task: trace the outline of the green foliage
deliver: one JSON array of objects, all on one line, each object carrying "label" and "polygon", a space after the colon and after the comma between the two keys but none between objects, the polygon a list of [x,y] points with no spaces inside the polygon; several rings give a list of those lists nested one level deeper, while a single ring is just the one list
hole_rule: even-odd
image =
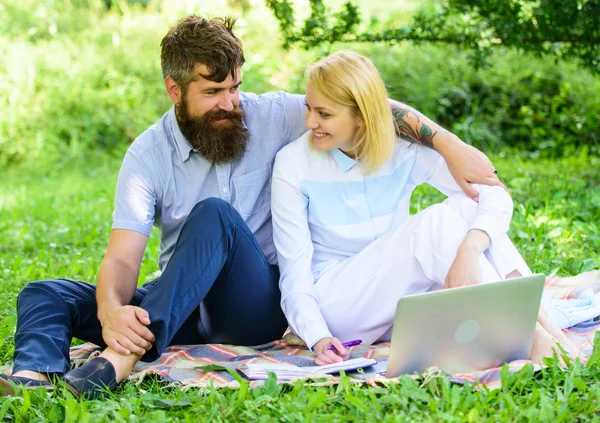
[{"label": "green foliage", "polygon": [[342,12],[331,13],[323,0],[310,0],[311,12],[302,29],[298,29],[290,0],[266,0],[279,22],[285,46],[297,43],[308,49],[319,45],[341,41],[350,42],[384,42],[390,44],[405,41],[453,44],[473,51],[472,58],[476,66],[481,66],[491,56],[493,47],[500,46],[515,48],[541,56],[551,55],[559,59],[574,58],[594,73],[600,73],[600,3],[596,0],[564,0],[559,2],[552,0],[450,0],[416,14],[411,23],[398,28],[393,20],[381,25],[373,25],[366,31],[358,30],[361,19],[357,8],[352,1],[345,2]]},{"label": "green foliage", "polygon": [[[152,3],[142,12],[133,1],[114,1],[109,11],[102,0],[10,0],[0,3],[0,203],[0,363],[11,364],[17,292],[29,281],[61,276],[93,283],[109,237],[115,178],[127,144],[171,106],[163,91],[158,60],[158,44],[168,25],[183,13],[200,11],[213,16],[225,14],[222,2],[202,2],[203,10],[189,9],[175,13],[157,12]],[[504,151],[492,159],[516,201],[511,236],[534,271],[570,275],[600,267],[600,235],[596,222],[600,221],[600,160],[590,152],[598,145],[598,80],[570,65],[527,59],[501,50],[492,59],[494,67],[474,72],[465,63],[465,52],[447,48],[383,47],[362,45],[362,52],[375,60],[393,97],[413,105],[478,146],[512,145],[517,150],[542,148],[556,159],[539,159],[536,154]],[[310,387],[300,383],[282,386],[271,380],[262,388],[250,389],[247,382],[238,390],[182,390],[148,378],[139,386],[127,383],[105,401],[79,401],[63,388],[51,395],[39,390],[12,398],[0,398],[0,421],[100,422],[105,421],[354,421],[365,420],[433,422],[446,421],[598,421],[600,388],[599,345],[589,365],[560,369],[557,360],[549,360],[549,368],[535,375],[529,367],[514,375],[503,372],[503,389],[496,391],[453,385],[441,377],[418,383],[407,377],[388,387],[357,387],[344,377],[338,387]],[[304,92],[302,69],[319,53],[279,50],[274,19],[254,2],[228,0],[231,5],[245,12],[236,27],[245,44],[244,89],[259,92],[277,89]],[[139,283],[155,278],[159,246],[158,232],[153,231],[143,261]],[[352,9],[344,8],[339,18],[330,19],[324,32],[313,22],[303,34],[338,34],[351,27]],[[413,213],[442,198],[432,187],[421,187],[412,196]],[[330,16],[320,1],[320,14]]]},{"label": "green foliage", "polygon": [[51,40],[58,36],[80,32],[98,23],[96,19],[105,8],[101,0],[50,0],[46,1],[28,0],[4,0],[0,5],[0,35],[12,39],[16,39],[34,43]]},{"label": "green foliage", "polygon": [[[569,158],[551,159],[532,159],[531,155],[512,152],[503,153],[493,161],[500,175],[508,187],[513,198],[515,206],[509,235],[533,271],[546,274],[576,274],[600,267],[600,229],[597,224],[600,219],[600,159],[596,156],[590,156],[583,150],[577,155]],[[443,196],[432,187],[422,186],[417,188],[411,200],[411,212],[415,213],[434,203],[442,200]]]},{"label": "green foliage", "polygon": [[[118,151],[159,118],[171,105],[164,91],[159,65],[159,44],[161,36],[183,11],[170,13],[161,11],[157,0],[143,10],[137,2],[117,1],[109,11],[102,0],[59,0],[40,2],[10,0],[0,4],[0,69],[4,77],[0,83],[0,165],[19,165],[25,162],[41,165],[55,163],[67,155],[80,154],[93,150]],[[600,91],[600,80],[568,63],[555,64],[550,60],[524,59],[522,55],[500,49],[490,60],[492,67],[474,70],[467,63],[467,53],[452,47],[402,45],[393,47],[365,43],[349,44],[374,60],[388,86],[391,97],[408,103],[478,147],[498,149],[506,145],[529,151],[539,150],[543,156],[555,156],[569,153],[585,146],[592,152],[598,150],[600,107],[595,94]],[[318,56],[330,52],[316,48],[308,52],[297,49],[283,50],[277,37],[276,21],[267,9],[232,1],[235,10],[224,9],[216,3],[204,2],[202,14],[212,15],[245,12],[235,27],[244,42],[247,61],[244,67],[244,90],[258,92],[281,89],[293,92],[304,92],[304,67]],[[322,2],[312,2],[314,15],[331,17],[325,26],[311,19],[299,33],[337,37],[352,20],[356,9],[348,6],[332,17]],[[405,4],[396,8],[384,5],[394,19],[408,22],[412,17]],[[362,1],[361,8],[365,9],[371,2]],[[384,25],[373,20],[371,28]],[[282,8],[281,16],[291,13]],[[269,4],[285,4],[269,0]]]},{"label": "green foliage", "polygon": [[[64,156],[94,150],[112,151],[129,143],[168,110],[171,104],[165,92],[160,69],[160,40],[169,27],[179,16],[128,6],[126,1],[115,2],[109,11],[101,1],[56,0],[51,2],[24,1],[21,8],[15,0],[0,5],[0,33],[0,74],[4,75],[0,83],[0,166],[20,164],[25,161],[52,163]],[[237,30],[247,44],[261,44],[265,51],[247,51],[244,80],[245,90],[262,92],[279,88],[278,77],[285,81],[290,70],[278,68],[280,48],[269,49],[277,43],[275,36],[269,43],[269,30],[256,24],[266,14],[264,10],[258,18],[249,13],[252,24],[243,19],[238,19]],[[301,67],[294,67],[294,74],[301,75]],[[288,62],[293,66],[298,60],[292,56]],[[273,36],[277,31],[272,24]]]},{"label": "green foliage", "polygon": [[168,108],[167,98],[160,89],[161,77],[156,71],[158,33],[142,25],[134,29],[109,14],[100,21],[101,12],[92,10],[85,21],[73,20],[84,26],[80,29],[66,28],[77,32],[62,34],[60,29],[49,39],[42,38],[27,42],[15,39],[0,46],[0,72],[6,75],[0,87],[0,108],[3,112],[0,117],[0,163],[21,162],[26,156],[31,160],[55,160],[66,150],[77,152],[99,149],[111,151],[119,144],[130,142]]},{"label": "green foliage", "polygon": [[[191,421],[195,422],[232,421],[393,421],[437,422],[441,421],[498,422],[529,421],[533,422],[586,421],[599,413],[600,371],[597,358],[600,348],[596,347],[594,358],[587,367],[576,364],[566,370],[560,369],[557,360],[549,360],[549,368],[535,375],[530,366],[515,374],[503,372],[503,389],[496,391],[476,390],[468,386],[451,385],[443,376],[419,383],[407,377],[388,387],[357,387],[344,378],[338,387],[312,387],[297,383],[291,386],[278,385],[271,381],[263,388],[250,389],[246,381],[239,390],[181,390],[151,378],[140,385],[127,384],[105,401],[78,401],[64,388],[49,396],[43,391],[30,392],[22,398],[0,398],[0,419],[11,421],[91,422],[128,421]],[[87,166],[83,158],[59,164],[49,175],[39,168],[0,171],[0,234],[5,242],[1,245],[0,316],[5,316],[0,332],[4,340],[3,363],[8,358],[14,329],[15,295],[28,280],[59,276],[93,281],[109,235],[114,181],[120,160],[96,154],[89,158],[97,165]],[[526,155],[492,158],[512,192],[517,205],[511,234],[534,271],[576,274],[586,260],[593,260],[595,269],[600,261],[600,234],[594,224],[600,217],[599,158],[582,156],[557,160],[530,160]],[[156,268],[158,238],[153,231],[139,282],[150,279]],[[414,212],[441,198],[432,188],[422,187],[413,196]]]},{"label": "green foliage", "polygon": [[467,62],[465,52],[446,47],[416,46],[389,47],[364,45],[358,50],[373,60],[387,84],[389,96],[411,104],[465,141],[485,150],[497,150],[509,146],[548,157],[576,154],[584,148],[591,152],[600,152],[600,104],[593,93],[600,92],[600,79],[568,63],[554,64],[551,59],[530,60],[524,67],[522,57],[515,52],[501,51],[492,60],[493,66],[475,71]]},{"label": "green foliage", "polygon": [[324,43],[333,43],[342,39],[346,34],[350,34],[354,32],[360,20],[358,13],[358,8],[353,4],[349,2],[345,4],[342,11],[333,14],[329,16],[328,10],[322,0],[310,0],[310,7],[311,13],[300,31],[296,31],[294,27],[295,23],[293,8],[288,0],[265,0],[266,4],[272,9],[275,16],[280,24],[280,29],[284,36],[284,47],[289,48],[293,43],[301,42],[306,49],[309,49],[320,45]]},{"label": "green foliage", "polygon": [[529,365],[517,373],[502,372],[502,389],[491,391],[480,387],[476,389],[469,385],[453,385],[443,376],[423,381],[416,381],[407,376],[388,386],[365,386],[352,384],[346,376],[342,376],[339,386],[319,387],[309,386],[299,381],[293,384],[282,385],[271,381],[264,386],[250,389],[247,381],[243,381],[239,390],[222,389],[190,390],[184,392],[150,378],[137,387],[127,383],[116,393],[101,401],[77,401],[64,387],[50,396],[41,390],[24,393],[23,397],[0,398],[0,419],[19,422],[32,421],[67,422],[243,422],[314,422],[318,421],[337,422],[364,421],[405,422],[550,422],[597,421],[600,372],[596,366],[583,366],[579,362],[566,369],[559,368],[558,360],[551,360],[547,369],[535,374]]},{"label": "green foliage", "polygon": [[595,0],[567,0],[559,2],[551,0],[451,0],[444,4],[438,13],[420,13],[415,18],[413,30],[425,39],[439,40],[473,49],[476,64],[481,64],[483,60],[491,55],[493,46],[503,46],[540,55],[551,55],[559,59],[574,58],[594,73],[600,73],[600,3]]}]

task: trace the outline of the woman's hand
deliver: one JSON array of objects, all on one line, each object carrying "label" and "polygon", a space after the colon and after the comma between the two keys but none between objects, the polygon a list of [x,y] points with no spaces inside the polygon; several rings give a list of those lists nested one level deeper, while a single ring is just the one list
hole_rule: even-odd
[{"label": "woman's hand", "polygon": [[[349,349],[344,348],[339,340],[333,337],[328,337],[320,340],[312,347],[317,356],[314,362],[318,365],[323,365],[337,363],[341,362],[349,358]],[[333,345],[335,350],[329,350],[328,348]]]},{"label": "woman's hand", "polygon": [[445,289],[477,284],[480,282],[481,276],[481,267],[479,259],[479,253],[459,249],[456,257],[449,270],[445,280]]},{"label": "woman's hand", "polygon": [[487,233],[481,230],[475,229],[470,230],[458,249],[456,257],[449,270],[445,280],[445,288],[454,288],[462,286],[477,284],[481,282],[481,266],[479,256],[489,247],[490,239]]}]

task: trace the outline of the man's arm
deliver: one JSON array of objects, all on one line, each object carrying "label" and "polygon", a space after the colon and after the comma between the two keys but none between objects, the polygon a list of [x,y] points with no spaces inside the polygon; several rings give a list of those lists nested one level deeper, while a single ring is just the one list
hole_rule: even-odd
[{"label": "man's arm", "polygon": [[400,102],[389,99],[390,104],[396,125],[397,135],[408,141],[418,143],[433,149],[443,156],[453,177],[469,198],[477,199],[478,195],[477,191],[471,187],[470,183],[475,183],[487,185],[495,185],[505,187],[494,172],[495,168],[487,156],[474,147],[464,143],[456,135],[440,126],[416,110]]},{"label": "man's arm", "polygon": [[98,308],[97,315],[102,325],[102,336],[107,345],[116,352],[126,355],[133,353],[143,355],[145,351],[151,348],[154,337],[146,326],[150,324],[149,316],[147,312],[141,308],[128,305],[135,294],[143,254],[147,244],[148,236],[131,230],[115,229],[111,234],[107,251],[101,264],[97,282],[97,290],[96,297]]}]

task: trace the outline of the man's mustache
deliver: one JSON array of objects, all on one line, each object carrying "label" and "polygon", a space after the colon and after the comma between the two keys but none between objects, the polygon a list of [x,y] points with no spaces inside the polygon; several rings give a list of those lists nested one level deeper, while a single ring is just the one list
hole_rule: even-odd
[{"label": "man's mustache", "polygon": [[226,120],[224,119],[231,120],[241,120],[243,116],[243,110],[239,107],[235,107],[230,111],[219,109],[214,111],[206,112],[205,119],[209,121]]}]

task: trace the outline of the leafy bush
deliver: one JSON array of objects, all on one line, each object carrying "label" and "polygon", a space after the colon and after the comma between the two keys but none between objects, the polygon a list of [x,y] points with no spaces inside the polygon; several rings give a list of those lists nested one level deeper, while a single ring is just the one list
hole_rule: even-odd
[{"label": "leafy bush", "polygon": [[393,6],[378,16],[372,16],[368,29],[363,27],[362,11],[369,8],[371,1],[346,0],[341,8],[337,1],[321,0],[309,0],[310,15],[301,23],[303,19],[297,19],[293,0],[265,0],[278,22],[285,46],[300,45],[307,50],[340,42],[386,43],[395,44],[410,41],[417,43],[436,43],[469,49],[472,53],[469,57],[477,68],[488,63],[487,59],[495,53],[495,48],[509,47],[540,56],[574,60],[593,73],[600,75],[600,34],[599,5],[597,0],[565,0],[558,2],[554,0],[468,0],[422,1],[418,11],[411,16],[408,22],[397,21]]},{"label": "leafy bush", "polygon": [[[159,43],[168,26],[181,16],[198,10],[158,11],[158,7],[124,6],[124,0],[115,3],[109,11],[103,0],[56,0],[44,2],[8,0],[0,5],[0,85],[0,165],[28,162],[53,164],[67,154],[81,154],[91,150],[119,151],[171,107],[165,94],[159,64]],[[373,59],[389,87],[390,96],[412,105],[456,133],[463,139],[485,149],[509,146],[529,151],[541,150],[547,157],[585,147],[598,152],[600,103],[595,97],[600,90],[600,80],[571,65],[550,62],[501,51],[493,58],[493,67],[476,71],[470,66],[464,53],[451,47],[352,45],[342,47],[357,49]],[[304,93],[304,67],[326,51],[283,51],[276,21],[266,7],[253,4],[235,26],[245,46],[244,91],[260,92],[280,89]],[[222,7],[221,2],[202,2],[202,13],[211,16],[240,13]]]},{"label": "leafy bush", "polygon": [[[25,0],[25,8],[3,5],[9,17],[18,19],[0,31],[0,72],[5,76],[0,84],[0,165],[43,160],[49,164],[66,154],[79,153],[92,149],[110,151],[131,141],[172,106],[165,93],[160,68],[160,40],[170,25],[179,17],[160,12],[145,11],[140,7],[133,8],[124,13],[114,7],[109,12],[103,2],[96,1],[93,7],[82,1],[66,0],[40,4]],[[278,62],[265,51],[262,56],[248,51],[246,70],[251,72],[244,76],[244,89],[259,92],[280,88],[270,80],[287,74],[278,69]],[[248,25],[240,18],[237,30],[252,41],[269,33],[256,24]],[[67,12],[72,12],[72,21],[57,9],[69,5]],[[272,45],[276,45],[277,37],[271,37]],[[262,45],[270,46],[263,38]]]},{"label": "leafy bush", "polygon": [[0,68],[6,76],[0,88],[0,163],[21,162],[25,157],[36,160],[42,158],[56,159],[64,150],[83,151],[90,149],[112,150],[116,144],[133,140],[136,135],[164,112],[168,106],[161,90],[162,81],[157,66],[158,34],[150,27],[140,25],[133,29],[124,21],[108,14],[98,25],[92,25],[83,30],[33,42],[15,39],[1,43]]},{"label": "leafy bush", "polygon": [[551,60],[526,57],[505,50],[495,56],[491,67],[475,70],[469,65],[463,52],[450,48],[438,48],[421,46],[385,47],[365,46],[360,49],[374,60],[388,86],[390,96],[412,105],[454,132],[464,140],[484,149],[508,146],[529,151],[538,151],[546,156],[561,155],[583,147],[598,153],[600,145],[600,104],[594,94],[600,92],[600,79],[570,64],[556,64]]}]

